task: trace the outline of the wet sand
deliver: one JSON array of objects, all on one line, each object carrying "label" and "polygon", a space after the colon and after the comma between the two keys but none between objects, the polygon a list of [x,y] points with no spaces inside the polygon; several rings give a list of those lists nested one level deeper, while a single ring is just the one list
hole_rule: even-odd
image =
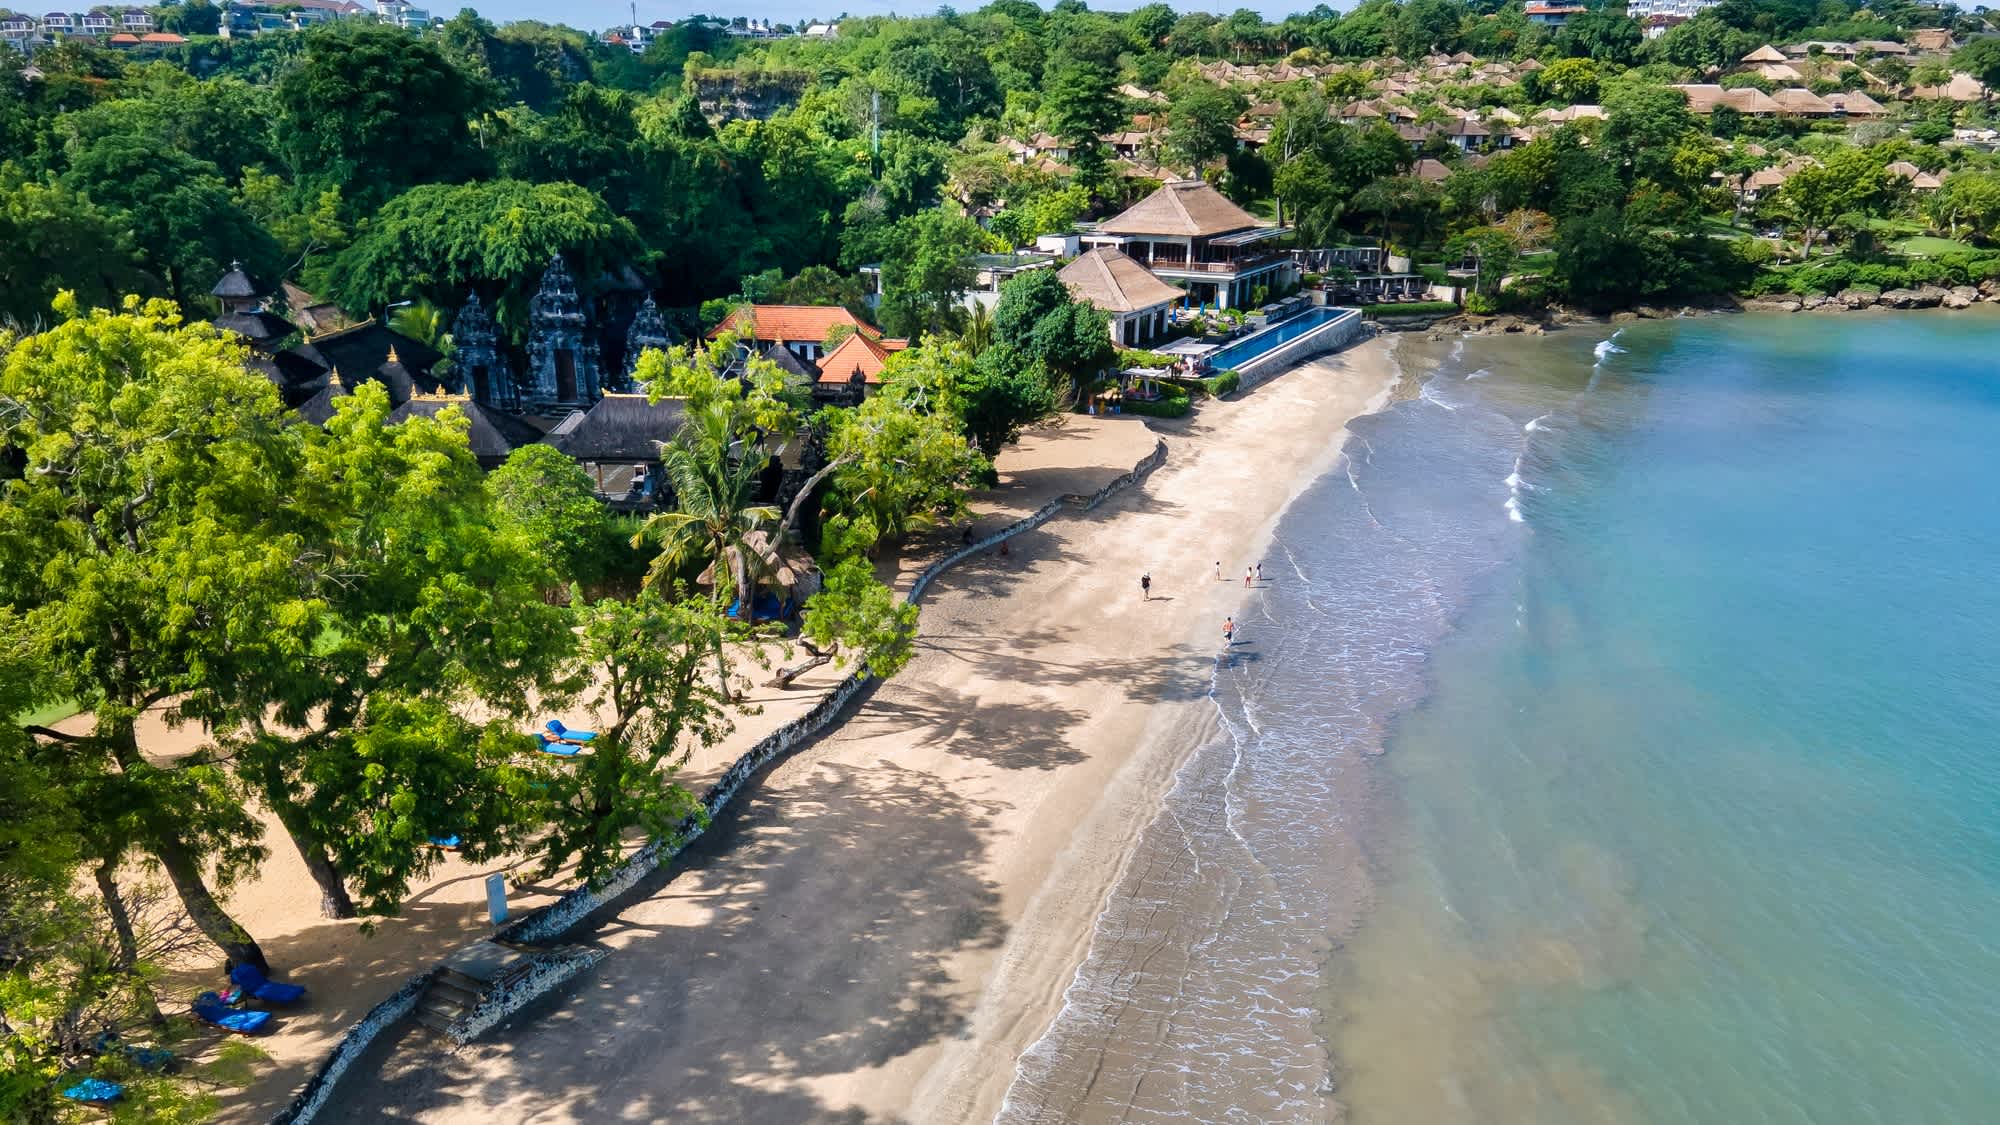
[{"label": "wet sand", "polygon": [[[926,600],[918,656],[900,676],[875,690],[837,732],[773,767],[676,870],[579,939],[614,951],[601,967],[480,1045],[449,1054],[426,1032],[410,1028],[351,1072],[326,1120],[565,1121],[593,1119],[989,1121],[998,1108],[1019,1056],[1057,1012],[1105,897],[1183,757],[1213,719],[1202,702],[1223,618],[1241,605],[1243,577],[1286,503],[1338,455],[1344,422],[1384,401],[1395,376],[1386,341],[1374,341],[1290,372],[1234,402],[1210,403],[1186,423],[1090,418],[1032,435],[1003,459],[1004,486],[981,507],[981,529],[1005,522],[1057,492],[1090,492],[1144,456],[1159,433],[1171,446],[1165,468],[1089,515],[1068,514],[946,574]],[[1138,577],[1150,571],[1155,599],[1141,601]]]}]

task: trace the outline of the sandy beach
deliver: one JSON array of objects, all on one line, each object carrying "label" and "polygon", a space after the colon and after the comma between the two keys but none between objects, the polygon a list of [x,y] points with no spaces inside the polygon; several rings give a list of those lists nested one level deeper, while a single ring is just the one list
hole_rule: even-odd
[{"label": "sandy beach", "polygon": [[[327,1120],[560,1121],[595,1119],[989,1121],[1000,1105],[1020,1054],[1049,1023],[1086,948],[1100,904],[1183,756],[1212,719],[1203,699],[1224,617],[1235,612],[1276,517],[1339,453],[1345,421],[1386,401],[1396,376],[1388,341],[1376,340],[1298,368],[1233,401],[1210,403],[1185,423],[1089,418],[1030,435],[1002,459],[1003,487],[978,507],[981,528],[999,525],[1059,492],[1090,492],[1166,438],[1170,456],[1148,482],[1086,515],[1068,514],[948,573],[927,598],[917,660],[866,698],[837,732],[776,765],[684,863],[578,939],[613,951],[603,966],[479,1045],[449,1054],[427,1032],[409,1028],[350,1073]],[[1154,599],[1141,601],[1140,574],[1152,574]]]}]

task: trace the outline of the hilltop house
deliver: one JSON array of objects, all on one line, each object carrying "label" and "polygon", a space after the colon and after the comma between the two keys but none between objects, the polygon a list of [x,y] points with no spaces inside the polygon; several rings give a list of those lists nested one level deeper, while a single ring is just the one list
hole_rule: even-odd
[{"label": "hilltop house", "polygon": [[1083,236],[1090,245],[1119,250],[1166,282],[1184,285],[1193,299],[1230,306],[1246,305],[1258,287],[1276,289],[1293,278],[1294,267],[1289,256],[1260,250],[1259,244],[1290,233],[1290,229],[1264,224],[1200,180],[1172,181]]}]

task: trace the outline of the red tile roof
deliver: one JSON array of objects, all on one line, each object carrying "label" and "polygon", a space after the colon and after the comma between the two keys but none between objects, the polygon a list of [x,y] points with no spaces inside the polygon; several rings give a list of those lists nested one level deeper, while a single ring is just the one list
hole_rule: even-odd
[{"label": "red tile roof", "polygon": [[835,326],[849,326],[858,333],[880,339],[880,330],[862,321],[841,306],[750,305],[735,308],[708,336],[712,340],[727,331],[744,329],[747,318],[755,340],[767,342],[822,342]]},{"label": "red tile roof", "polygon": [[844,384],[850,382],[858,370],[866,384],[878,385],[882,382],[881,373],[886,364],[889,352],[907,345],[907,341],[881,342],[857,332],[849,337],[833,350],[821,358],[818,365],[821,371],[819,383]]}]

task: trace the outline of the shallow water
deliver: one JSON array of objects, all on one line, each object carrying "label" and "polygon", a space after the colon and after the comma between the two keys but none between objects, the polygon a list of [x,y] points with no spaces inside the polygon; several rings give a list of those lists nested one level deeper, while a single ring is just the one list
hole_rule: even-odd
[{"label": "shallow water", "polygon": [[[1518,410],[1578,387],[1524,446],[1517,496],[1523,543],[1435,654],[1433,691],[1398,726],[1385,764],[1397,811],[1384,835],[1384,889],[1367,923],[1327,975],[1322,997],[1353,1122],[1967,1122],[2000,1114],[2000,1073],[1991,1036],[2000,1023],[2000,758],[1995,752],[2000,494],[1990,479],[2000,445],[2000,318],[1913,315],[1847,320],[1748,317],[1635,326],[1589,358],[1474,384]],[[1459,366],[1486,364],[1506,346],[1473,344]]]},{"label": "shallow water", "polygon": [[1020,1063],[1001,1121],[1129,1120],[1431,1122],[1938,1122],[1988,1119],[2000,1097],[1988,1036],[2000,1017],[2000,764],[1986,748],[2000,705],[1991,640],[2000,600],[1990,583],[2000,509],[1986,476],[2000,443],[2000,318],[1923,315],[1847,320],[1737,317],[1410,350],[1404,362],[1433,365],[1418,396],[1354,424],[1348,459],[1288,511],[1241,631],[1214,669],[1216,736],[1193,753],[1109,902],[1061,1016]]}]

